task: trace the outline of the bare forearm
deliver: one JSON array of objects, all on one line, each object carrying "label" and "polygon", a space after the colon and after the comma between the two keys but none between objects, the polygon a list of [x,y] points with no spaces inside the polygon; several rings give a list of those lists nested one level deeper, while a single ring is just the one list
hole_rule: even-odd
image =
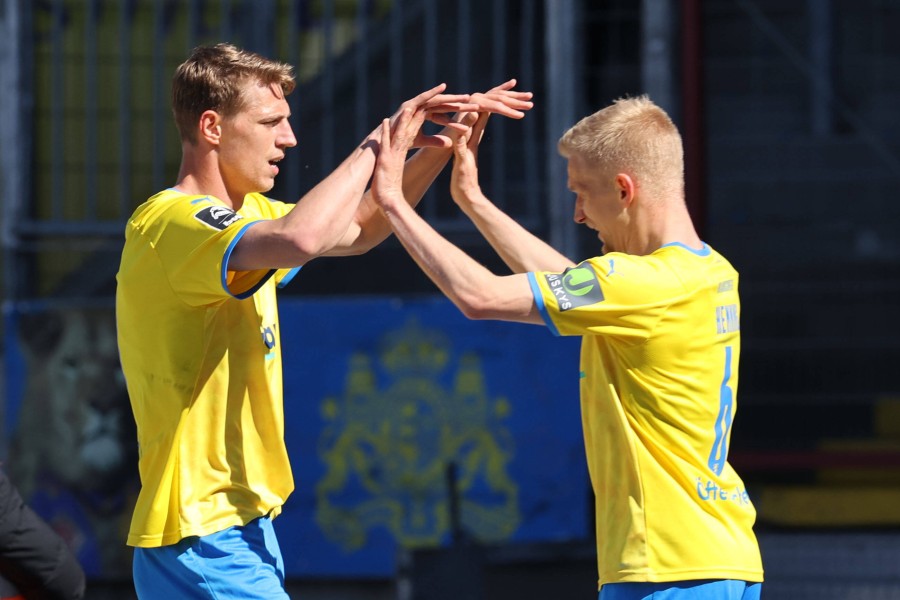
[{"label": "bare forearm", "polygon": [[343,237],[353,221],[374,168],[376,158],[372,139],[367,139],[348,156],[335,170],[300,199],[291,211],[280,219],[262,222],[249,229],[236,248],[229,262],[229,268],[233,270],[247,270],[265,268],[284,268],[302,265],[314,258],[328,253]]},{"label": "bare forearm", "polygon": [[313,231],[318,239],[319,253],[327,251],[339,241],[352,222],[369,181],[375,164],[375,153],[369,141],[362,144],[349,156],[328,176],[308,192],[285,219],[289,227],[299,230]]},{"label": "bare forearm", "polygon": [[[345,237],[329,254],[334,255],[346,255],[361,254],[378,245],[391,234],[391,227],[371,197],[371,193],[367,191],[360,205],[354,222],[348,230]],[[403,175],[403,186],[404,196],[409,204],[414,207],[418,205],[425,193],[446,165],[452,155],[452,150],[448,148],[427,147],[418,150],[406,162]]]},{"label": "bare forearm", "polygon": [[405,248],[419,266],[437,286],[469,319],[496,319],[525,322],[540,323],[540,317],[535,309],[529,286],[524,275],[500,277],[494,274],[441,236],[429,225],[402,199],[385,205],[384,213],[393,230]]},{"label": "bare forearm", "polygon": [[463,211],[473,222],[479,231],[513,272],[520,273],[537,271],[560,272],[574,264],[571,260],[560,253],[551,246],[527,230],[512,218],[498,208],[478,190],[469,194],[468,201],[460,204]]}]

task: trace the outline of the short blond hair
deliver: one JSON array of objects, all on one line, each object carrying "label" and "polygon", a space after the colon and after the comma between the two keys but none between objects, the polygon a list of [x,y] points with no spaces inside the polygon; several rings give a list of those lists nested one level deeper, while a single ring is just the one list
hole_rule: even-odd
[{"label": "short blond hair", "polygon": [[582,119],[563,134],[558,143],[558,152],[568,160],[575,154],[608,176],[623,172],[633,175],[647,188],[655,190],[677,186],[683,196],[684,164],[682,139],[677,128],[667,113],[649,99],[646,95],[636,97],[616,99],[614,103]]},{"label": "short blond hair", "polygon": [[248,81],[256,81],[265,85],[277,84],[286,96],[294,90],[296,84],[291,66],[226,43],[222,43],[212,46],[201,46],[194,49],[186,60],[176,70],[172,84],[172,110],[182,140],[197,143],[196,127],[200,117],[207,110],[214,110],[225,116],[232,116],[243,108],[242,90]]}]

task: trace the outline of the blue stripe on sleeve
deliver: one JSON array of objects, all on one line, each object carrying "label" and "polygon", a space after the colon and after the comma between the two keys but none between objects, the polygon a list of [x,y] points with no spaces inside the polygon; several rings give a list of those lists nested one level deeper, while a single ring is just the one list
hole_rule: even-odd
[{"label": "blue stripe on sleeve", "polygon": [[238,295],[232,294],[227,284],[227,275],[228,265],[233,249],[249,228],[260,221],[253,221],[244,226],[231,242],[226,250],[223,258],[221,274],[221,282],[224,290],[237,299],[245,299],[251,296],[265,284],[268,280],[277,270],[272,268],[267,274],[262,277],[258,283],[248,290]]},{"label": "blue stripe on sleeve", "polygon": [[530,286],[538,309],[545,323],[548,327],[553,335],[560,336],[559,332],[549,315],[546,308],[541,290],[537,281],[536,276],[533,272],[528,272],[527,275]]},{"label": "blue stripe on sleeve", "polygon": [[283,288],[289,284],[299,271],[300,271],[301,267],[297,267],[290,270],[282,279],[279,283],[278,286],[279,289]]}]

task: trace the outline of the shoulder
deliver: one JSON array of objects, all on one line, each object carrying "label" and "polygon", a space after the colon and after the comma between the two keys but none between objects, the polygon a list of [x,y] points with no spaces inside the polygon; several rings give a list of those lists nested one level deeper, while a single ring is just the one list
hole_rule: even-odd
[{"label": "shoulder", "polygon": [[635,255],[617,252],[612,252],[603,255],[591,258],[581,263],[580,267],[588,265],[593,269],[602,281],[615,285],[636,285],[645,286],[651,284],[659,286],[665,286],[676,284],[679,279],[676,274],[677,269],[668,253],[644,255]]},{"label": "shoulder", "polygon": [[664,266],[688,285],[695,280],[705,281],[711,276],[725,275],[736,277],[737,272],[728,260],[705,242],[702,249],[698,250],[679,244],[669,244],[659,249],[649,256],[660,265]]},{"label": "shoulder", "polygon": [[174,219],[182,215],[190,216],[199,213],[208,207],[217,205],[222,208],[226,207],[216,198],[206,195],[187,195],[170,188],[162,191],[151,197],[134,211],[129,221],[134,226],[138,227],[161,220]]},{"label": "shoulder", "polygon": [[260,193],[252,193],[245,196],[244,206],[238,212],[245,217],[252,218],[272,219],[282,217],[293,208],[293,204],[286,203],[281,201],[269,198]]},{"label": "shoulder", "polygon": [[681,264],[690,264],[694,265],[703,264],[719,264],[731,267],[730,263],[719,253],[708,244],[704,242],[702,248],[698,249],[690,247],[684,244],[675,242],[667,244],[661,247],[647,257],[657,260],[676,265]]},{"label": "shoulder", "polygon": [[192,228],[200,227],[212,230],[222,230],[242,219],[243,217],[214,196],[185,194],[171,189],[167,189],[155,195],[142,205],[136,209],[129,222],[133,229],[144,230],[156,228],[165,228],[171,225],[185,225]]},{"label": "shoulder", "polygon": [[[683,272],[691,270],[681,266],[666,252],[647,255],[636,255],[614,252],[591,258],[573,268],[590,272],[597,283],[604,297],[626,304],[654,305],[669,302],[683,295],[692,287],[688,281],[691,276],[685,276]],[[576,276],[581,280],[588,280],[587,272]],[[571,268],[565,275],[573,273]]]}]

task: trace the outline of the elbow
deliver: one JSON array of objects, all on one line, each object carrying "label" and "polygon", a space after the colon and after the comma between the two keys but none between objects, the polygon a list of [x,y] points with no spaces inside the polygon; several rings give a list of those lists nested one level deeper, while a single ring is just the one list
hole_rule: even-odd
[{"label": "elbow", "polygon": [[333,233],[331,233],[327,227],[308,227],[300,231],[295,231],[286,236],[286,240],[291,252],[296,255],[307,258],[307,260],[328,254],[333,254],[336,247],[340,245],[341,238]]},{"label": "elbow", "polygon": [[361,234],[356,240],[349,244],[343,249],[342,254],[349,256],[358,256],[368,252],[377,246],[380,240],[374,240]]},{"label": "elbow", "polygon": [[470,320],[487,320],[492,318],[491,313],[487,311],[483,310],[468,308],[462,308],[462,311],[465,317]]},{"label": "elbow", "polygon": [[377,245],[377,242],[370,243],[364,238],[359,237],[355,240],[343,239],[328,247],[323,247],[320,251],[322,255],[326,254],[330,256],[340,256],[344,257],[351,256],[358,256],[366,253]]},{"label": "elbow", "polygon": [[278,220],[280,226],[277,231],[280,238],[289,252],[295,255],[310,259],[326,255],[344,255],[361,254],[366,250],[364,244],[360,244],[361,238],[358,231],[351,227],[341,227],[340,223],[331,218],[313,217],[299,217],[293,220],[282,219]]},{"label": "elbow", "polygon": [[330,246],[323,251],[332,256],[358,256],[366,253],[373,249],[386,237],[373,235],[357,223],[353,223],[345,233]]},{"label": "elbow", "polygon": [[467,319],[472,320],[487,320],[495,317],[496,311],[482,298],[474,296],[459,296],[456,301],[456,305]]},{"label": "elbow", "polygon": [[325,241],[317,236],[293,236],[289,241],[289,245],[293,254],[306,260],[308,260],[322,255],[330,249]]}]

